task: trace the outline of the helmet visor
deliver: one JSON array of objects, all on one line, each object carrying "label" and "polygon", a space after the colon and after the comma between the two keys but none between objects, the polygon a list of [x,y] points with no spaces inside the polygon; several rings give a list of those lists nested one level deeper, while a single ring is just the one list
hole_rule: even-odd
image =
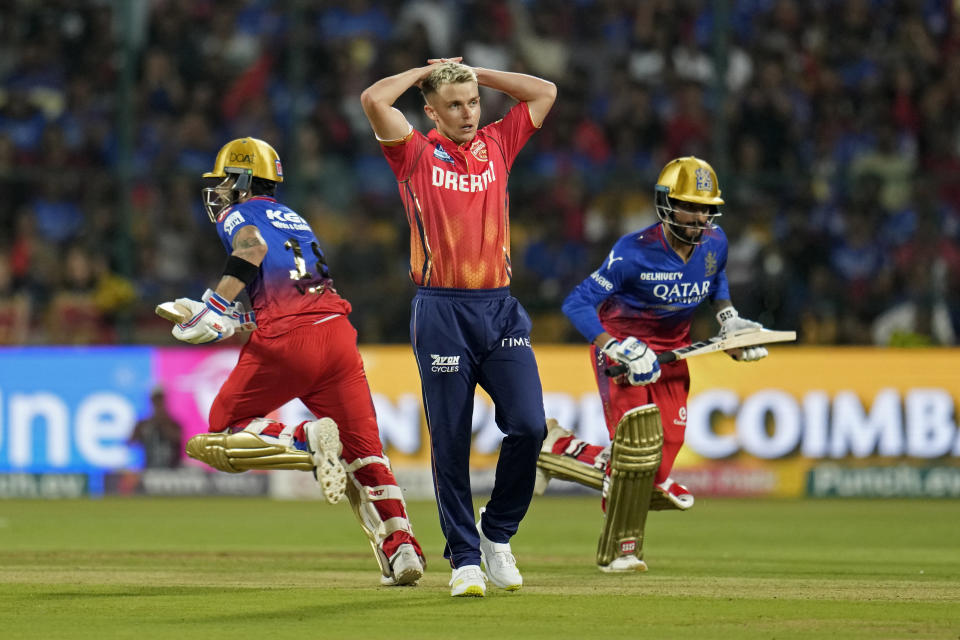
[{"label": "helmet visor", "polygon": [[667,188],[663,188],[658,184],[655,194],[655,203],[658,217],[674,237],[687,244],[698,245],[703,242],[704,232],[716,228],[714,220],[721,215],[717,205],[691,202],[669,197]]}]

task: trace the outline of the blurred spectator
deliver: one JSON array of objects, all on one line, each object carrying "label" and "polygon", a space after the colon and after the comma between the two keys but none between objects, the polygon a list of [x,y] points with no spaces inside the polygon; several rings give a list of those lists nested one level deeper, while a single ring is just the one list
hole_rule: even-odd
[{"label": "blurred spectator", "polygon": [[8,345],[27,344],[29,337],[31,306],[31,299],[24,290],[19,290],[15,285],[9,251],[0,246],[0,345]]},{"label": "blurred spectator", "polygon": [[176,468],[180,466],[182,450],[182,427],[169,413],[165,403],[166,399],[165,390],[161,387],[156,387],[151,391],[150,398],[152,413],[137,422],[127,444],[137,444],[141,446],[144,454],[144,468],[149,469]]},{"label": "blurred spectator", "polygon": [[[336,279],[355,303],[361,340],[406,341],[406,310],[386,299],[411,283],[392,266],[404,263],[405,239],[378,231],[396,225],[395,180],[383,163],[359,105],[359,91],[373,80],[421,63],[428,57],[463,55],[466,64],[532,72],[556,82],[560,94],[551,116],[511,169],[512,256],[531,265],[516,283],[550,339],[564,339],[557,302],[571,262],[595,265],[617,237],[653,221],[649,185],[670,157],[696,152],[724,174],[723,226],[734,229],[729,268],[739,305],[770,327],[799,330],[805,342],[867,344],[883,313],[930,301],[956,326],[960,315],[960,214],[960,16],[955,2],[753,0],[730,2],[725,23],[713,2],[512,0],[354,0],[338,3],[285,3],[274,0],[144,2],[133,24],[122,25],[117,3],[9,1],[0,5],[0,237],[9,271],[5,300],[26,298],[31,325],[15,339],[33,342],[98,342],[165,339],[150,321],[155,304],[207,285],[196,275],[216,271],[223,261],[205,242],[214,232],[199,206],[200,174],[223,141],[246,134],[267,138],[300,174],[287,198],[324,231],[342,271]],[[509,97],[482,90],[483,123],[506,110]],[[917,295],[914,264],[930,254],[931,292]],[[415,91],[396,105],[415,118],[423,111]],[[61,311],[77,322],[77,331],[66,331]],[[131,141],[117,125],[132,119]]]}]

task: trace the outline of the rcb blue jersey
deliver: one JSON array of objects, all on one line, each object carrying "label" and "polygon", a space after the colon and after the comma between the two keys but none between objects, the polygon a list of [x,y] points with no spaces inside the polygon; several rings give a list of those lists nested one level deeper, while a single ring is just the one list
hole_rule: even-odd
[{"label": "rcb blue jersey", "polygon": [[725,269],[727,258],[727,239],[720,227],[704,232],[703,243],[695,247],[687,263],[669,246],[662,223],[658,223],[640,231],[623,236],[614,246],[601,266],[572,291],[564,301],[563,310],[577,329],[591,342],[605,330],[619,340],[632,336],[646,343],[657,352],[688,345],[691,320],[696,307],[705,300],[725,300],[730,298]]},{"label": "rcb blue jersey", "polygon": [[268,247],[259,275],[247,288],[256,317],[259,334],[270,337],[285,333],[296,327],[313,323],[332,314],[349,314],[350,304],[336,293],[317,239],[308,223],[294,211],[272,198],[258,196],[228,208],[217,217],[217,231],[228,253],[232,252],[232,240],[237,231],[247,225],[256,226]]}]

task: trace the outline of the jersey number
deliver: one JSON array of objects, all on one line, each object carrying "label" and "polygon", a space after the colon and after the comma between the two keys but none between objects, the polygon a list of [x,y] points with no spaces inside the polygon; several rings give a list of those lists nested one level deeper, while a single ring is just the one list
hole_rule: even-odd
[{"label": "jersey number", "polygon": [[307,270],[307,265],[298,240],[291,239],[284,242],[284,247],[293,252],[295,268],[289,271],[290,279],[294,281],[296,289],[302,294],[309,293],[322,294],[326,288],[329,277],[329,270],[323,255],[316,242],[311,242],[311,248],[317,260],[314,266],[317,273],[314,274]]}]

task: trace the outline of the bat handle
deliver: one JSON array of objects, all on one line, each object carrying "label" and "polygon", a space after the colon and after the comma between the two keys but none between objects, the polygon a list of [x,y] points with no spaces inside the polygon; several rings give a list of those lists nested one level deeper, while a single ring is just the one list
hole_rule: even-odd
[{"label": "bat handle", "polygon": [[628,369],[627,365],[619,364],[614,365],[607,366],[604,372],[607,377],[616,377],[623,374],[627,373]]},{"label": "bat handle", "polygon": [[[616,377],[621,375],[627,373],[628,369],[627,365],[621,364],[615,364],[607,367],[604,372],[607,377]],[[676,361],[677,359],[675,352],[667,351],[657,355],[657,359],[658,363],[662,364]]]}]

